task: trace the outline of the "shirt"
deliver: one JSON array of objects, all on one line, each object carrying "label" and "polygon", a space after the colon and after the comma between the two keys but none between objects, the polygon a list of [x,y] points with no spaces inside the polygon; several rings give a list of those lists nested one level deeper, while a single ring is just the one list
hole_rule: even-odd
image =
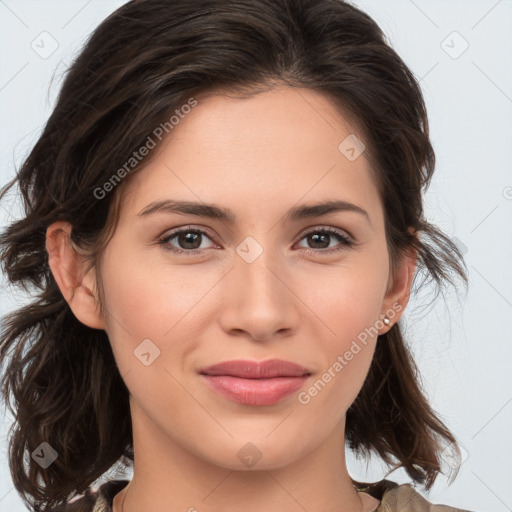
[{"label": "shirt", "polygon": [[[377,483],[369,484],[358,483],[357,489],[368,494],[381,501],[375,512],[472,512],[467,510],[444,505],[436,505],[429,502],[409,484],[400,484],[387,480],[383,480]],[[85,494],[74,501],[67,504],[63,508],[59,508],[57,512],[112,512],[113,498],[130,482],[126,480],[110,480],[103,484],[96,490],[87,490]]]}]

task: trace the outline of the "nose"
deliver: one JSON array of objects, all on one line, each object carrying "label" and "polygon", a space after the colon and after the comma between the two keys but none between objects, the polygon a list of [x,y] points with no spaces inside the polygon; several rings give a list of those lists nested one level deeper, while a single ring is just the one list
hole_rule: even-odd
[{"label": "nose", "polygon": [[262,342],[291,335],[296,331],[300,313],[299,309],[301,302],[294,292],[289,270],[287,271],[283,263],[279,262],[271,250],[263,250],[259,257],[250,262],[237,255],[232,269],[225,278],[222,290],[220,323],[224,331],[231,335],[245,336],[250,339]]}]

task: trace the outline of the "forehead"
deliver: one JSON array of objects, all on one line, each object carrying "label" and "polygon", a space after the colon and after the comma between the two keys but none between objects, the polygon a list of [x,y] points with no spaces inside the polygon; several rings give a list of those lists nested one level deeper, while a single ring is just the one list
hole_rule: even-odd
[{"label": "forehead", "polygon": [[151,201],[173,199],[222,204],[234,211],[241,208],[244,212],[259,208],[261,213],[287,205],[329,199],[346,199],[359,204],[377,216],[379,199],[369,162],[364,153],[354,159],[349,159],[343,150],[353,136],[362,140],[362,136],[327,97],[315,91],[285,87],[242,98],[226,94],[211,94],[197,98],[197,105],[181,116],[165,139],[159,152],[146,168],[132,177],[129,209],[138,212]]}]

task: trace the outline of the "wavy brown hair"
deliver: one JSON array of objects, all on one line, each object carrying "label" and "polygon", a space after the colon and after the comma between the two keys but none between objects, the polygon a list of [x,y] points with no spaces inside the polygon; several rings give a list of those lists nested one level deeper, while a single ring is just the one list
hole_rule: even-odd
[{"label": "wavy brown hair", "polygon": [[[5,367],[0,380],[3,396],[15,418],[9,444],[9,463],[14,485],[27,504],[45,512],[85,491],[116,463],[134,463],[128,391],[120,375],[105,331],[85,326],[77,320],[57,286],[49,266],[45,242],[47,226],[61,219],[73,225],[71,239],[95,267],[118,222],[124,188],[131,178],[131,173],[101,199],[97,192],[164,121],[191,99],[222,90],[244,97],[281,85],[320,91],[344,114],[358,125],[365,138],[366,152],[374,170],[385,214],[385,230],[393,272],[406,252],[416,250],[418,269],[413,281],[419,288],[434,282],[438,291],[459,276],[467,285],[466,266],[456,244],[423,216],[423,191],[427,189],[434,171],[435,157],[430,141],[426,109],[418,81],[389,44],[380,28],[367,14],[341,0],[131,0],[98,25],[67,72],[55,106],[40,137],[11,182],[2,189],[0,199],[16,184],[24,204],[24,217],[8,225],[0,237],[1,262],[10,286],[22,287],[34,300],[4,317],[0,340],[0,361]],[[413,480],[430,488],[441,469],[442,444],[451,443],[457,449],[456,439],[427,402],[418,371],[398,323],[380,337],[365,384],[346,415],[346,440],[357,455],[378,454],[389,466],[404,468]],[[45,470],[29,456],[42,442],[49,442],[59,457]],[[135,170],[140,172],[155,154],[153,150]],[[98,288],[101,293],[101,276],[98,272]]]}]

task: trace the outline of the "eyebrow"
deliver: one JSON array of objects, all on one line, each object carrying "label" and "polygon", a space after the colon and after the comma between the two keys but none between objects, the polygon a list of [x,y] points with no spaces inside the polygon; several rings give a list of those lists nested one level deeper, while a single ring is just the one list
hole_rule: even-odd
[{"label": "eyebrow", "polygon": [[[176,213],[186,215],[192,215],[220,220],[228,224],[234,224],[236,220],[236,215],[232,210],[211,204],[187,201],[168,200],[154,201],[148,205],[136,215],[141,216],[147,216],[159,212]],[[346,201],[340,200],[333,200],[316,203],[307,204],[291,208],[285,216],[285,220],[297,221],[303,219],[321,216],[337,212],[347,211],[361,214],[371,225],[371,221],[369,215],[366,210],[356,205]]]}]

